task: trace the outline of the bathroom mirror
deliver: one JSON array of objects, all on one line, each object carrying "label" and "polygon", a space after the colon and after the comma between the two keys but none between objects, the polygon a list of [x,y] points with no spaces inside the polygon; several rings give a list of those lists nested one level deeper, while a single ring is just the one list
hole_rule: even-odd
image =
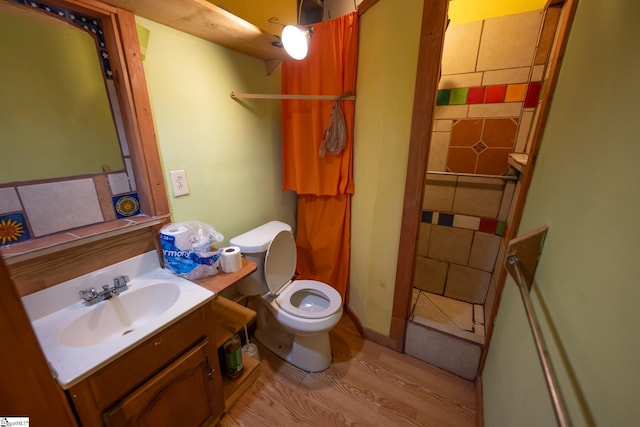
[{"label": "bathroom mirror", "polygon": [[42,9],[47,5],[34,3],[30,8],[11,0],[0,0],[0,81],[3,85],[0,100],[0,147],[4,161],[0,173],[0,184],[38,180],[46,180],[124,170],[124,165],[120,140],[125,140],[124,135],[118,135],[111,104],[118,106],[116,102],[110,102],[109,90],[116,99],[106,50],[100,50],[101,26],[90,22],[82,24],[87,30],[79,29],[80,25],[70,13],[61,19]]},{"label": "bathroom mirror", "polygon": [[[102,84],[112,96],[107,109],[112,109],[111,124],[115,129],[107,132],[117,134],[120,154],[124,166],[114,165],[104,158],[97,159],[91,173],[43,179],[30,176],[23,181],[0,182],[0,220],[5,226],[1,227],[0,254],[9,266],[24,265],[28,268],[30,262],[44,254],[52,255],[117,235],[128,236],[136,230],[148,230],[165,221],[170,214],[142,61],[136,21],[133,13],[96,0],[52,0],[24,2],[20,0],[0,0],[0,4],[13,12],[19,11],[31,14],[37,9],[39,18],[65,16],[63,22],[75,28],[79,24],[68,19],[87,19],[87,29],[99,31],[100,36],[93,39],[94,54],[98,53],[100,72],[110,71],[111,79],[103,79]],[[80,155],[68,146],[53,146],[48,130],[43,141],[27,150],[22,158],[11,158],[1,143],[3,166],[10,163],[20,168],[29,168],[36,153],[45,150],[60,152],[63,159]],[[96,151],[93,135],[81,135],[82,146],[78,150]],[[21,118],[34,127],[43,127],[39,118]],[[103,67],[105,56],[101,46],[108,48],[109,66]],[[15,37],[0,44],[0,54],[8,43],[14,43]],[[0,84],[0,95],[6,89],[7,83],[3,80]],[[6,121],[3,117],[0,121],[3,133]],[[72,52],[63,52],[58,55],[76,55]],[[76,86],[85,82],[75,81]],[[47,68],[39,74],[46,74]]]}]

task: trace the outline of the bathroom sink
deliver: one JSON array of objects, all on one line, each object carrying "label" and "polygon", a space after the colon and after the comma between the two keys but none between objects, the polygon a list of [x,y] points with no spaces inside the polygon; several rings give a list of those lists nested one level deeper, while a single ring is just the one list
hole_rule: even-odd
[{"label": "bathroom sink", "polygon": [[[22,300],[42,349],[59,384],[65,389],[69,388],[142,342],[147,338],[168,327],[215,297],[214,293],[198,285],[160,267],[156,253],[152,251],[147,253],[24,297]],[[102,286],[120,275],[130,276],[129,287],[118,295],[93,304],[88,304],[79,297],[79,291]]]},{"label": "bathroom sink", "polygon": [[76,347],[91,346],[112,339],[116,339],[132,332],[137,328],[146,323],[152,321],[160,316],[176,303],[180,295],[180,290],[178,286],[172,283],[165,282],[148,286],[140,289],[134,289],[126,291],[117,296],[94,305],[91,309],[73,321],[62,330],[59,339],[61,344]]}]

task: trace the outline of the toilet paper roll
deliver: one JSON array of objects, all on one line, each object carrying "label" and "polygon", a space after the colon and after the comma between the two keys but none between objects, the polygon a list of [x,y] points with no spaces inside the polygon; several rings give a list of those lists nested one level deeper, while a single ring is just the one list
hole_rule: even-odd
[{"label": "toilet paper roll", "polygon": [[166,240],[170,241],[172,237],[174,241],[174,246],[180,250],[186,251],[191,250],[192,246],[190,240],[191,234],[187,226],[176,226],[174,227],[170,226],[162,229],[161,234],[168,237]]},{"label": "toilet paper roll", "polygon": [[220,260],[220,264],[223,272],[230,273],[235,272],[240,270],[242,266],[242,260],[240,248],[236,246],[231,246],[223,249],[222,254]]}]

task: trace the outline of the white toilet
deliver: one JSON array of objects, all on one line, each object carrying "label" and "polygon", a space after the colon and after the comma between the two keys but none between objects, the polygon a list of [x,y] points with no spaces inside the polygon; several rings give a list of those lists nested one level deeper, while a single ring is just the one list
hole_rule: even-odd
[{"label": "white toilet", "polygon": [[336,325],[342,316],[342,298],[336,290],[327,284],[313,280],[293,280],[296,266],[296,245],[289,225],[279,221],[272,221],[231,239],[229,244],[239,247],[243,255],[257,264],[257,270],[251,275],[238,283],[238,291],[244,296],[258,296],[256,339],[270,350],[294,366],[309,372],[318,372],[327,369],[332,361],[332,357],[328,331]]}]

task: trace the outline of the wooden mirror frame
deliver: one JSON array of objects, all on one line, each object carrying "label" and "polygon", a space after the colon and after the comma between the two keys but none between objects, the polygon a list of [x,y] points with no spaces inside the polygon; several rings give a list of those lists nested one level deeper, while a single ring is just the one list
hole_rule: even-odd
[{"label": "wooden mirror frame", "polygon": [[[154,237],[151,233],[169,218],[170,213],[143,66],[134,13],[94,0],[46,0],[47,4],[101,19],[113,71],[113,77],[131,157],[142,216],[131,217],[131,221],[119,220],[73,229],[74,238],[69,239],[69,233],[62,232],[1,248],[0,252],[16,286],[20,297],[108,264],[114,263],[153,247]],[[115,236],[122,246],[119,251],[109,251],[109,255],[95,255],[100,252],[98,241],[113,241]],[[137,242],[145,240],[145,244],[134,249],[133,241]],[[87,258],[92,252],[94,259],[87,263]],[[68,263],[60,267],[61,259]]]},{"label": "wooden mirror frame", "polygon": [[[105,38],[110,55],[114,83],[122,115],[122,119],[131,157],[140,205],[140,210],[144,215],[139,221],[143,223],[162,217],[168,217],[170,212],[163,177],[144,71],[142,63],[135,18],[131,12],[93,0],[46,0],[49,5],[71,10],[97,18],[102,21]],[[36,256],[43,248],[50,252],[59,246],[61,232],[50,236],[36,238],[7,247],[3,247],[1,253],[7,264],[11,264],[14,257]],[[116,220],[110,226],[103,223],[84,227],[74,230],[74,234],[95,237],[105,232],[116,231],[121,227]],[[82,238],[79,238],[70,245],[82,244]],[[68,239],[63,239],[65,244],[69,244]]]}]

